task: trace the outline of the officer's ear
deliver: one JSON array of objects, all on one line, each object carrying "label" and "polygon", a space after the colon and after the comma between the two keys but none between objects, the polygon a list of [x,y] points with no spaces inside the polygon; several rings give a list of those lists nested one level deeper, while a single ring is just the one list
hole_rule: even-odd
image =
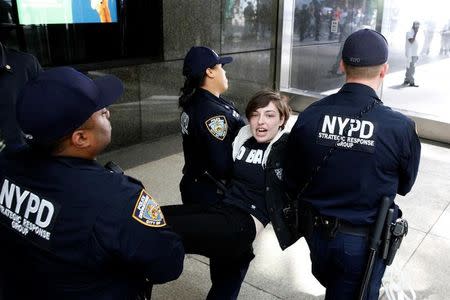
[{"label": "officer's ear", "polygon": [[87,130],[83,129],[78,129],[74,131],[71,136],[71,143],[74,147],[79,148],[85,148],[89,146],[90,145],[90,141],[89,139]]},{"label": "officer's ear", "polygon": [[345,68],[342,58],[339,63],[339,70],[340,72],[345,74],[346,72],[345,73]]},{"label": "officer's ear", "polygon": [[215,78],[215,74],[216,76],[214,68],[208,68],[205,70],[205,74],[207,77],[212,79]]},{"label": "officer's ear", "polygon": [[383,79],[386,75],[387,74],[389,69],[389,65],[386,63],[384,64],[383,64],[380,70],[380,78]]}]

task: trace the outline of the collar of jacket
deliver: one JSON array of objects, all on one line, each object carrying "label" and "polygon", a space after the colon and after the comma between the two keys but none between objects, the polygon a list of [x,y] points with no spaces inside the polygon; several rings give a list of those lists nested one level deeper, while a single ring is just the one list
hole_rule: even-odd
[{"label": "collar of jacket", "polygon": [[[369,99],[371,98],[375,99],[381,103],[382,103],[381,99],[378,96],[373,88],[367,85],[359,83],[347,83],[342,86],[338,93],[344,94],[347,93],[360,94],[366,97],[359,97],[358,98],[358,103],[368,102],[367,103],[367,104],[373,101],[373,100]],[[355,98],[349,98],[353,100]],[[368,95],[370,98],[367,97]]]},{"label": "collar of jacket", "polygon": [[[199,95],[203,95],[204,97],[208,98],[208,100],[215,102],[221,105],[228,105],[229,107],[234,109],[234,108],[233,104],[228,101],[220,96],[218,97],[217,97],[209,91],[202,88],[198,88],[196,91]],[[205,98],[199,97],[199,99],[203,99]]]},{"label": "collar of jacket", "polygon": [[[252,137],[251,128],[250,130],[250,125],[244,125],[240,130],[233,142],[232,156],[234,161],[239,153],[241,147],[246,141]],[[284,129],[278,131],[277,135],[272,139],[264,153],[262,164],[263,168],[265,168],[266,164],[268,158],[273,144],[277,142],[283,134],[290,132],[295,122],[287,122]],[[299,117],[296,115],[290,115],[289,119]]]}]

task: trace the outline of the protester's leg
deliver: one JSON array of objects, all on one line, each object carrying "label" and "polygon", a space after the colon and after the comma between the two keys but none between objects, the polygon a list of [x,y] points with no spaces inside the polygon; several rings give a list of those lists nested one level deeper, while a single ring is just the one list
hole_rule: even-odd
[{"label": "protester's leg", "polygon": [[210,267],[212,286],[207,299],[236,299],[250,263],[253,257],[252,243],[256,235],[256,231],[253,219],[249,214],[233,206],[222,204],[208,207],[197,205],[178,205],[161,207],[167,222],[182,238],[186,253],[194,253],[210,257]]},{"label": "protester's leg", "polygon": [[217,190],[217,186],[209,180],[205,178],[195,178],[184,175],[180,183],[180,188],[181,196],[183,204],[193,204],[212,205],[220,201],[223,195],[218,194]]},{"label": "protester's leg", "polygon": [[252,217],[247,213],[235,207],[221,204],[212,206],[198,205],[179,205],[163,206],[162,210],[167,222],[177,234],[181,236],[186,253],[198,254],[210,257],[240,257],[251,245],[255,237],[255,226]]},{"label": "protester's leg", "polygon": [[163,206],[162,211],[166,219],[167,224],[172,227],[175,232],[181,236],[186,253],[198,254],[210,257],[211,255],[215,255],[218,251],[222,252],[227,250],[232,239],[232,232],[222,230],[228,222],[227,215],[209,211],[209,206],[205,205],[192,204],[190,205],[179,205]]},{"label": "protester's leg", "polygon": [[210,258],[210,272],[212,285],[207,297],[208,300],[228,300],[237,299],[240,289],[252,259],[254,258],[253,250],[250,246],[248,253],[244,255],[240,258],[235,260],[229,260],[222,258]]}]

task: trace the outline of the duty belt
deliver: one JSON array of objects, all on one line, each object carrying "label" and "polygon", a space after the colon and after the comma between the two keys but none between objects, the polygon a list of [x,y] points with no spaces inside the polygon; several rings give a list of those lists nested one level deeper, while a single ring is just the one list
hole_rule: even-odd
[{"label": "duty belt", "polygon": [[337,232],[359,236],[368,237],[370,233],[371,229],[371,225],[356,225],[339,218],[320,215],[314,215],[313,218],[313,226],[320,229],[327,234],[329,238],[334,238]]}]

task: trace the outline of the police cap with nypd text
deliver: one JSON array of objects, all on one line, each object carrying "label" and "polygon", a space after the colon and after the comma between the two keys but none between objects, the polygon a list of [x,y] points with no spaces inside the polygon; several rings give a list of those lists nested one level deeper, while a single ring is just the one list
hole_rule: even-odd
[{"label": "police cap with nypd text", "polygon": [[201,75],[209,68],[213,68],[215,65],[220,64],[224,65],[233,61],[232,57],[220,57],[216,52],[211,49],[207,47],[199,46],[195,46],[190,49],[186,55],[183,66],[183,75],[188,77],[192,76]]},{"label": "police cap with nypd text", "polygon": [[70,67],[57,67],[41,73],[35,80],[28,81],[17,100],[16,107],[17,120],[27,139],[34,143],[41,144],[54,142],[71,133],[88,120],[93,113],[115,102],[123,94],[123,84],[118,78],[112,75],[106,75],[93,80],[81,73]]},{"label": "police cap with nypd text", "polygon": [[388,58],[388,45],[384,36],[376,31],[369,29],[361,29],[351,34],[346,40],[343,47],[342,54],[343,62],[347,65],[364,67],[365,66],[374,66],[384,64]]}]

